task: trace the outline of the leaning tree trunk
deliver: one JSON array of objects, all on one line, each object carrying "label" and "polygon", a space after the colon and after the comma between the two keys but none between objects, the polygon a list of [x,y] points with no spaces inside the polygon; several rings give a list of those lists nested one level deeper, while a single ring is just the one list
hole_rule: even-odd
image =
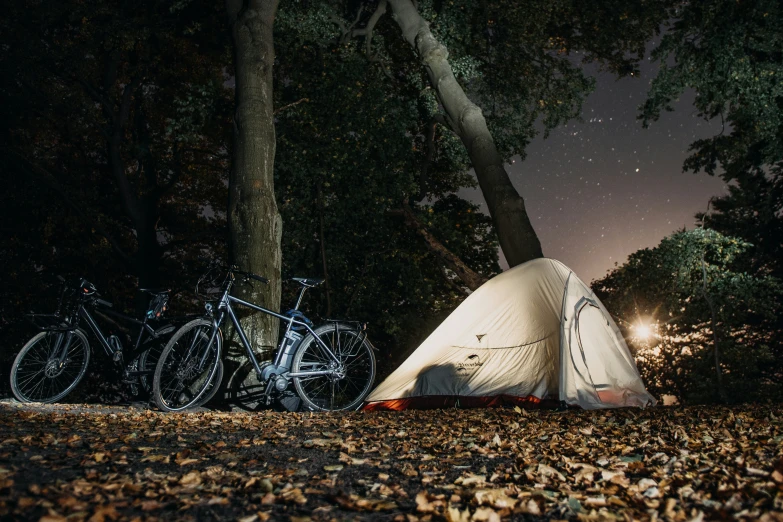
[{"label": "leaning tree trunk", "polygon": [[[273,118],[273,92],[272,69],[274,61],[273,25],[279,0],[226,0],[226,6],[234,48],[235,84],[235,101],[233,157],[229,186],[229,221],[231,254],[234,262],[242,269],[267,277],[270,281],[269,286],[257,283],[252,287],[236,286],[236,293],[242,298],[275,310],[279,308],[281,292],[281,245],[282,221],[275,201],[273,171],[275,152],[275,134]],[[276,345],[279,323],[269,315],[254,314],[243,320],[243,326],[255,350],[271,351]]]},{"label": "leaning tree trunk", "polygon": [[512,184],[480,108],[469,99],[457,81],[448,60],[448,50],[438,42],[430,30],[429,25],[420,15],[411,0],[389,0],[395,20],[400,27],[405,40],[415,48],[427,70],[430,81],[446,113],[446,118],[452,130],[459,136],[467,150],[499,238],[502,251],[511,267],[543,256],[540,243],[526,212],[523,199]]}]

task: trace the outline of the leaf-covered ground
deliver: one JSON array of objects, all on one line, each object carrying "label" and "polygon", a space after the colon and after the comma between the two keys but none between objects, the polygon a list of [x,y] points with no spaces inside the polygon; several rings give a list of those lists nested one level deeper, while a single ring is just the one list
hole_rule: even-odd
[{"label": "leaf-covered ground", "polygon": [[318,414],[205,412],[167,415],[142,409],[59,405],[29,408],[7,401],[0,404],[0,518],[49,521],[68,520],[172,519],[307,520],[575,520],[702,520],[718,519],[783,520],[783,406],[761,406],[599,411],[444,410],[385,413]]}]

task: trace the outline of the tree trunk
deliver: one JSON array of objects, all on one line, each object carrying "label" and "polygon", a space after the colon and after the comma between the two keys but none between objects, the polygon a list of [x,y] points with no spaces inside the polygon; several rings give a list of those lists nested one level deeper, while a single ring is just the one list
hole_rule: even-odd
[{"label": "tree trunk", "polygon": [[[275,201],[273,172],[275,151],[275,134],[273,118],[273,93],[272,70],[274,60],[273,27],[278,0],[226,0],[226,6],[234,48],[235,83],[235,103],[233,157],[229,186],[229,212],[230,244],[233,261],[242,269],[267,277],[270,281],[269,285],[256,284],[252,287],[238,286],[236,292],[242,298],[274,310],[279,309],[281,290],[281,247],[282,221]],[[278,332],[278,321],[270,316],[256,313],[243,320],[243,326],[255,350],[270,351],[276,347]]]},{"label": "tree trunk", "polygon": [[[131,96],[141,82],[139,80],[126,87],[119,116],[114,124],[113,132],[107,143],[107,154],[110,168],[120,195],[126,213],[129,218],[136,233],[137,251],[132,260],[132,269],[137,278],[137,288],[156,288],[160,286],[160,270],[162,250],[158,240],[156,222],[159,216],[158,207],[158,196],[150,195],[141,198],[136,196],[126,174],[126,165],[122,157],[121,147],[124,129],[131,109]],[[135,308],[140,315],[146,311],[149,298],[147,294],[136,291]]]},{"label": "tree trunk", "polygon": [[321,183],[319,182],[317,191],[319,218],[319,241],[325,287],[326,299],[327,303],[325,317],[331,317],[332,313],[331,294],[331,287],[328,269],[328,261],[326,249],[325,230],[324,205],[323,192]]},{"label": "tree trunk", "polygon": [[525,210],[524,201],[512,184],[480,108],[470,101],[456,79],[449,63],[447,49],[435,39],[427,23],[419,14],[411,0],[389,0],[395,20],[399,26],[405,39],[417,52],[427,70],[431,84],[444,108],[449,126],[459,136],[467,150],[499,238],[502,250],[510,266],[515,266],[535,258],[543,257],[540,243]]},{"label": "tree trunk", "polygon": [[718,333],[717,316],[714,304],[708,290],[707,283],[707,277],[705,257],[705,253],[702,252],[701,264],[702,278],[702,291],[711,313],[711,325],[713,340],[714,354],[714,363],[716,375],[716,396],[720,402],[725,402],[725,395],[722,380],[722,373],[720,359],[720,347]]},{"label": "tree trunk", "polygon": [[158,238],[157,221],[159,217],[157,197],[142,197],[140,206],[142,211],[141,220],[135,224],[138,247],[135,262],[137,267],[138,283],[140,288],[160,288],[162,283],[160,275],[161,258],[163,251]]}]

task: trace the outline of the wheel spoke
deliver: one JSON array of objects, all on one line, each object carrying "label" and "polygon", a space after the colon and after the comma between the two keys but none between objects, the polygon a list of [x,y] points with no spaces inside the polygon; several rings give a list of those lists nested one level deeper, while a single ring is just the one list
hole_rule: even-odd
[{"label": "wheel spoke", "polygon": [[[83,376],[89,361],[89,346],[84,335],[78,329],[67,333],[57,332],[44,332],[31,339],[20,352],[13,364],[11,376],[12,391],[18,400],[25,402],[54,402],[63,398],[76,386]],[[66,335],[70,337],[70,344],[63,360],[57,359],[57,353]]]},{"label": "wheel spoke", "polygon": [[[211,323],[204,321],[197,321],[187,325],[173,336],[161,355],[156,367],[153,386],[155,400],[159,407],[165,411],[177,411],[198,405],[212,397],[216,384],[207,381],[209,375],[214,375],[216,380],[221,374],[222,363],[217,358],[218,350],[215,343],[219,343],[219,334],[215,335],[213,344],[207,346],[212,333]],[[198,367],[206,352],[205,366]]]},{"label": "wheel spoke", "polygon": [[[374,360],[369,343],[365,342],[365,334],[341,325],[329,325],[317,329],[318,338],[325,347],[313,338],[299,349],[294,359],[294,372],[301,373],[329,370],[333,370],[334,374],[307,376],[294,378],[295,388],[307,407],[318,410],[337,410],[354,408],[359,405],[369,391],[374,377]],[[328,353],[327,348],[331,351],[334,357]]]}]

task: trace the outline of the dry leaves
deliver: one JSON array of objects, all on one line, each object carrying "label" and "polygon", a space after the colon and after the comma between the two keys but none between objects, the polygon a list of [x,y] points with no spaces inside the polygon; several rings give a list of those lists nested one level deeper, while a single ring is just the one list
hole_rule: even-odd
[{"label": "dry leaves", "polygon": [[0,518],[51,521],[111,521],[123,519],[232,519],[245,521],[373,519],[470,522],[518,519],[599,520],[664,520],[678,522],[719,519],[783,521],[783,412],[777,407],[586,411],[465,410],[389,413],[308,414],[208,412],[168,416],[145,410],[93,410],[88,406],[53,406],[25,409],[0,402]]}]

